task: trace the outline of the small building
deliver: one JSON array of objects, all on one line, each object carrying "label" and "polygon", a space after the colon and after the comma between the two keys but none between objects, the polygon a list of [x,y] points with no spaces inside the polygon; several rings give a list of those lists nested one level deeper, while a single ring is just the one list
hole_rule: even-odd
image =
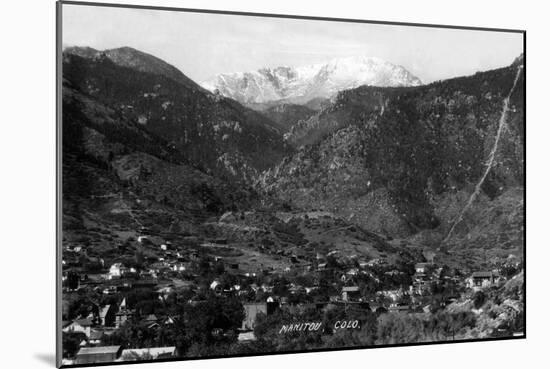
[{"label": "small building", "polygon": [[158,326],[158,319],[156,315],[154,314],[149,314],[149,315],[142,320],[142,321],[148,328],[152,328],[156,326]]},{"label": "small building", "polygon": [[126,310],[122,310],[117,313],[116,312],[115,321],[115,328],[119,328],[123,325],[128,321],[132,319],[134,315],[134,311],[127,309]]},{"label": "small building", "polygon": [[120,361],[150,360],[157,360],[162,359],[171,358],[176,356],[176,349],[175,345],[170,347],[159,347],[136,349],[127,349],[123,350],[120,356]]},{"label": "small building", "polygon": [[161,288],[160,288],[155,291],[158,294],[159,298],[164,299],[168,298],[169,295],[175,292],[174,288],[171,286],[166,286]]},{"label": "small building", "polygon": [[411,291],[409,292],[419,295],[429,295],[431,291],[433,283],[432,282],[430,278],[424,274],[415,274],[413,277],[413,283],[411,287]]},{"label": "small building", "polygon": [[250,332],[245,332],[239,333],[238,337],[237,339],[239,343],[251,342],[256,340],[256,338],[253,331],[248,331]]},{"label": "small building", "polygon": [[358,286],[347,286],[342,288],[342,300],[345,301],[355,301],[359,300],[361,296],[360,294],[360,290]]},{"label": "small building", "polygon": [[75,320],[66,326],[63,330],[63,332],[68,333],[73,333],[80,332],[85,334],[87,338],[89,338],[91,333],[92,320],[88,318],[84,319],[79,319]]},{"label": "small building", "polygon": [[125,274],[129,272],[129,269],[125,267],[122,263],[115,263],[110,267],[109,272],[109,277],[112,278],[119,278],[123,276]]},{"label": "small building", "polygon": [[432,266],[432,264],[426,263],[416,263],[415,266],[416,273],[421,274],[427,274],[430,270]]},{"label": "small building", "polygon": [[495,284],[496,279],[496,275],[492,272],[483,271],[479,271],[473,273],[469,280],[469,287],[475,289],[479,289],[486,288],[491,286]]},{"label": "small building", "polygon": [[102,290],[102,293],[106,295],[115,295],[117,292],[117,287],[115,286],[108,286]]},{"label": "small building", "polygon": [[76,355],[75,364],[81,365],[82,364],[91,364],[111,362],[115,361],[120,356],[121,352],[121,346],[99,346],[97,347],[85,347],[80,349]]},{"label": "small building", "polygon": [[118,328],[122,326],[123,324],[132,319],[134,315],[134,311],[128,308],[125,297],[120,304],[119,306],[119,310],[115,315],[115,327]]}]

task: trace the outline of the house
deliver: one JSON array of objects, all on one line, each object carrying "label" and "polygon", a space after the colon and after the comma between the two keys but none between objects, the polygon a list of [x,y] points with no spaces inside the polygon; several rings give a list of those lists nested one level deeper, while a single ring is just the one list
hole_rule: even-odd
[{"label": "house", "polygon": [[117,289],[116,286],[109,286],[102,290],[102,293],[106,295],[113,295],[117,293]]},{"label": "house", "polygon": [[119,278],[123,276],[130,271],[129,270],[129,269],[125,267],[122,263],[116,263],[112,265],[111,266],[109,270],[109,277],[110,279],[115,278]]},{"label": "house", "polygon": [[[299,293],[303,291],[303,287],[293,284],[292,283],[288,289],[288,292],[292,293],[290,294],[295,294]],[[271,291],[265,290],[267,289],[263,288],[265,292],[271,293],[272,292],[272,288],[271,287]]]},{"label": "house", "polygon": [[311,287],[305,287],[305,290],[306,294],[309,294],[316,290],[318,290],[319,287],[317,286],[313,286]]},{"label": "house", "polygon": [[116,313],[117,307],[113,304],[109,304],[100,309],[99,314],[99,324],[103,325],[104,326],[113,326],[115,322],[116,318]]},{"label": "house", "polygon": [[156,290],[156,292],[159,296],[159,298],[164,299],[166,299],[170,294],[174,292],[174,288],[171,286],[166,286]]},{"label": "house", "polygon": [[[273,291],[274,286],[265,284],[262,284],[261,289],[262,290],[267,293],[272,293]],[[292,285],[290,289],[288,290],[291,292],[293,292],[292,287],[296,288],[297,287]],[[295,293],[298,290],[294,290]]]},{"label": "house", "polygon": [[347,286],[342,288],[342,300],[345,301],[355,301],[359,300],[361,296],[360,294],[360,290],[358,286]]},{"label": "house", "polygon": [[159,326],[157,316],[153,314],[150,314],[142,320],[142,324],[146,326],[149,329],[155,328]]},{"label": "house", "polygon": [[172,268],[173,271],[178,272],[186,271],[187,267],[185,264],[180,262],[181,263],[174,263],[171,268]]},{"label": "house", "polygon": [[66,328],[73,322],[68,320],[63,320],[61,325],[62,327],[62,331],[65,332],[65,328]]},{"label": "house", "polygon": [[476,289],[480,289],[489,287],[493,285],[496,281],[496,276],[493,272],[479,271],[473,273],[468,282],[470,288]]},{"label": "house", "polygon": [[371,259],[371,260],[367,262],[367,266],[370,267],[376,266],[377,265],[381,265],[385,263],[385,261],[379,258],[374,258],[376,259]]},{"label": "house", "polygon": [[250,332],[245,332],[239,333],[238,338],[237,337],[238,342],[248,342],[255,341],[256,339],[256,338],[253,331],[248,331]]},{"label": "house", "polygon": [[245,317],[242,323],[241,330],[253,330],[254,328],[256,319],[258,314],[261,313],[267,315],[268,311],[267,307],[267,303],[245,303],[243,305],[245,313]]},{"label": "house", "polygon": [[421,274],[425,274],[429,272],[432,266],[432,264],[426,263],[419,263],[415,264],[415,269],[416,273]]},{"label": "house", "polygon": [[121,346],[99,346],[97,347],[85,347],[80,349],[76,355],[75,364],[92,364],[109,362],[113,362],[120,356],[121,352]]},{"label": "house", "polygon": [[415,274],[413,277],[413,283],[411,287],[411,292],[420,295],[426,295],[430,294],[431,289],[432,285],[432,282],[430,278],[424,274]]},{"label": "house", "polygon": [[134,314],[134,311],[127,309],[129,310],[122,310],[116,313],[115,318],[115,326],[116,328],[120,328],[125,323],[133,318]]},{"label": "house", "polygon": [[176,357],[176,349],[175,345],[170,347],[159,347],[136,349],[126,349],[122,351],[119,361],[147,360],[155,360]]},{"label": "house", "polygon": [[176,318],[169,316],[165,318],[163,322],[164,325],[172,325],[176,322]]},{"label": "house", "polygon": [[87,338],[89,338],[91,333],[92,320],[88,318],[84,318],[86,319],[79,319],[75,320],[66,326],[63,330],[63,332],[68,333],[73,333],[80,332],[85,334]]},{"label": "house", "polygon": [[391,290],[385,290],[376,292],[376,295],[380,296],[384,296],[384,297],[393,301],[397,301],[398,300],[404,296],[405,292],[404,290],[400,288],[401,289]]},{"label": "house", "polygon": [[134,311],[129,309],[126,302],[126,301],[125,297],[120,304],[119,306],[119,310],[115,315],[115,327],[118,328],[122,326],[125,322],[132,319],[134,315]]},{"label": "house", "polygon": [[103,331],[93,330],[92,329],[88,342],[88,344],[94,346],[100,345],[104,335]]},{"label": "house", "polygon": [[141,271],[139,275],[140,275],[141,278],[151,278],[153,279],[158,278],[158,272],[160,272],[156,269],[151,269],[151,268],[146,271]]}]

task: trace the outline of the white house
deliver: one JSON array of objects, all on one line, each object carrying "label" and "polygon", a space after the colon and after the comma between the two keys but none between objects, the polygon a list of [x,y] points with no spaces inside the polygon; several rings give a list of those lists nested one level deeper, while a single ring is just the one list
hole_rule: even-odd
[{"label": "white house", "polygon": [[420,274],[424,274],[427,273],[430,266],[430,264],[426,263],[418,263],[415,265],[415,269],[416,273]]},{"label": "white house", "polygon": [[63,332],[68,333],[81,332],[85,334],[89,339],[91,332],[92,321],[89,319],[78,319],[67,325],[64,329],[63,327]]},{"label": "white house", "polygon": [[114,278],[119,278],[121,277],[129,271],[129,269],[125,267],[122,263],[116,263],[112,265],[111,266],[109,272],[109,277],[111,278],[116,277]]}]

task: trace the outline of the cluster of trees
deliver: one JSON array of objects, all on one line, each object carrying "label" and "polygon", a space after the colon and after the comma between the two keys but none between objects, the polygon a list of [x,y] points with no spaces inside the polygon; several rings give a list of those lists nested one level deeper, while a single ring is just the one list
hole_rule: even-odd
[{"label": "cluster of trees", "polygon": [[476,319],[474,314],[469,312],[452,313],[441,311],[435,314],[426,315],[406,314],[384,314],[379,317],[377,331],[377,344],[391,344],[455,340],[457,338],[468,329],[474,327],[476,323]]},{"label": "cluster of trees", "polygon": [[[159,321],[159,327],[151,327],[141,322],[139,318],[129,321],[113,334],[106,338],[104,343],[108,345],[122,345],[128,348],[136,348],[162,346],[175,344],[180,354],[190,356],[204,356],[215,355],[215,350],[229,349],[227,348],[237,342],[237,330],[240,326],[244,317],[244,312],[242,304],[238,299],[231,297],[220,297],[211,293],[204,296],[204,300],[174,304],[163,310],[166,315],[174,317],[172,322]],[[141,304],[147,306],[153,302],[146,299],[135,303],[137,307]]]}]

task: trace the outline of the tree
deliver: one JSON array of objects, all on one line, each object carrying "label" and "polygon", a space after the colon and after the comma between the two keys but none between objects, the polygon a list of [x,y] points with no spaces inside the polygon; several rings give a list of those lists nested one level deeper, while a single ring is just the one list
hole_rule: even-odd
[{"label": "tree", "polygon": [[80,343],[87,338],[84,333],[78,332],[73,332],[65,333],[65,331],[62,335],[62,341],[63,357],[69,358],[74,357],[80,348]]},{"label": "tree", "polygon": [[[210,292],[205,295],[204,300],[198,302],[182,304],[178,309],[178,314],[181,318],[176,320],[173,328],[175,337],[174,339],[179,352],[183,353],[187,352],[187,356],[207,356],[214,355],[217,350],[228,346],[236,341],[236,335],[230,333],[236,331],[240,326],[244,317],[244,310],[240,301],[233,297],[219,297]],[[219,331],[226,333],[224,334],[215,334]]]},{"label": "tree", "polygon": [[424,334],[423,322],[416,316],[409,314],[399,314],[389,313],[378,316],[377,344],[394,344],[419,342],[423,341],[425,337]]},{"label": "tree", "polygon": [[474,294],[473,299],[474,307],[477,309],[481,308],[485,303],[487,301],[487,297],[483,291],[478,291]]}]

